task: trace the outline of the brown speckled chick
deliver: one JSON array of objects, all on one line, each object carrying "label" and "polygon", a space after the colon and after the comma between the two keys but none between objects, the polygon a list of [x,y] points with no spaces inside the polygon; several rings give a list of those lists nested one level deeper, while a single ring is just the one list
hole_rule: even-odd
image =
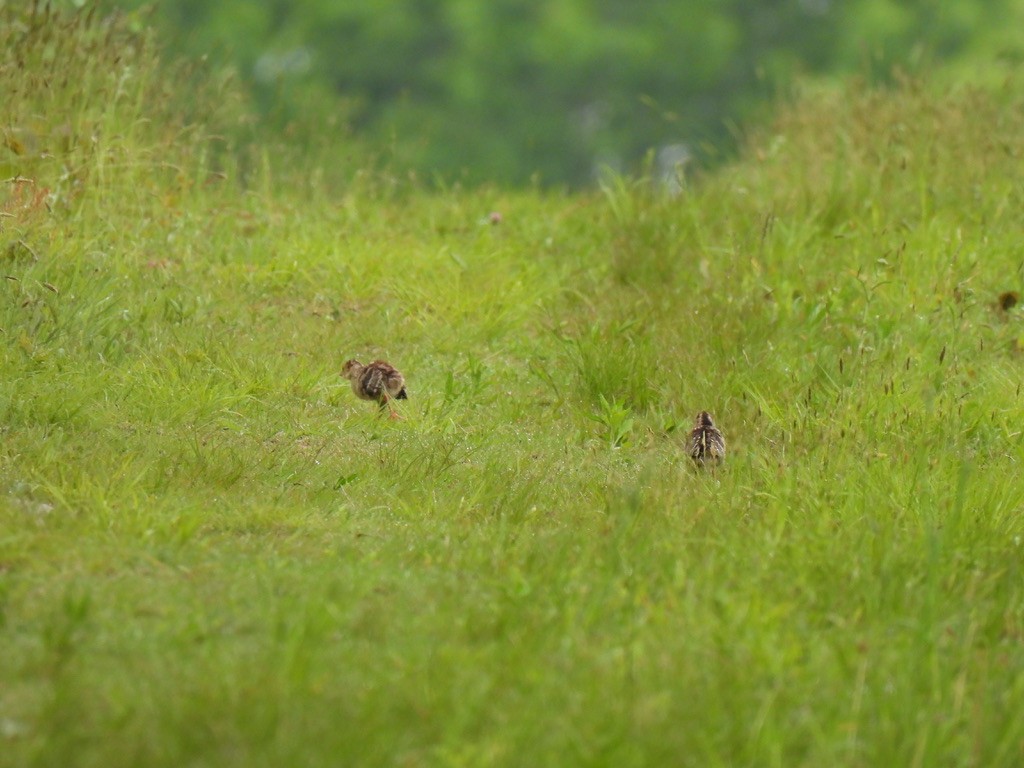
[{"label": "brown speckled chick", "polygon": [[720,430],[715,426],[711,416],[707,411],[702,411],[696,418],[694,428],[690,434],[689,451],[692,458],[700,467],[710,463],[718,467],[724,460],[726,451],[725,440]]},{"label": "brown speckled chick", "polygon": [[407,399],[404,377],[399,371],[387,362],[380,360],[364,365],[355,359],[346,361],[340,375],[350,380],[353,391],[359,398],[377,402],[381,410],[387,407],[392,418],[399,418],[391,404],[392,399]]}]

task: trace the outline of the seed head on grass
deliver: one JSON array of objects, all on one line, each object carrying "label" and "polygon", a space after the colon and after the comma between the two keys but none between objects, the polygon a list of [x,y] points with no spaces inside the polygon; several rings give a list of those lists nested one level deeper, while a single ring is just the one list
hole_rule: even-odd
[{"label": "seed head on grass", "polygon": [[391,418],[400,418],[391,404],[392,399],[407,399],[404,377],[397,369],[385,361],[379,359],[365,366],[355,359],[350,359],[344,365],[340,375],[350,380],[353,391],[360,399],[371,400],[377,402],[381,411],[387,408]]},{"label": "seed head on grass", "polygon": [[998,296],[997,303],[998,308],[1004,312],[1008,312],[1014,308],[1020,301],[1020,294],[1015,291],[1004,291]]},{"label": "seed head on grass", "polygon": [[710,463],[716,466],[720,465],[724,460],[726,449],[724,437],[721,432],[715,425],[709,412],[701,411],[696,418],[694,427],[690,434],[689,449],[691,456],[698,466],[704,466]]}]

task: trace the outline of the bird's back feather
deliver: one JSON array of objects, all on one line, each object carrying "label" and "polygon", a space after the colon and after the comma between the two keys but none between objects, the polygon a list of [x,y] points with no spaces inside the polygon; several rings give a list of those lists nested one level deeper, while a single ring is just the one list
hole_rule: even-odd
[{"label": "bird's back feather", "polygon": [[724,459],[726,451],[725,440],[720,430],[714,425],[710,415],[706,412],[702,412],[697,418],[695,426],[690,435],[689,452],[694,461],[701,465],[711,461],[719,465]]},{"label": "bird's back feather", "polygon": [[404,378],[401,373],[387,362],[378,360],[366,366],[358,380],[359,393],[361,397],[383,403],[390,397],[404,400]]}]

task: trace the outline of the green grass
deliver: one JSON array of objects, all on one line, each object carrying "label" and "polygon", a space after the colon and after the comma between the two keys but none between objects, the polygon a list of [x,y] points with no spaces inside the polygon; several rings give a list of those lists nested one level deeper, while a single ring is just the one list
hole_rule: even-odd
[{"label": "green grass", "polygon": [[[0,765],[376,765],[1017,766],[1024,756],[1024,634],[1022,313],[998,306],[1001,292],[1023,290],[1024,119],[1020,89],[982,92],[906,83],[894,89],[811,93],[786,108],[738,162],[673,199],[642,181],[611,181],[601,194],[565,196],[491,189],[429,193],[383,177],[355,174],[345,189],[320,183],[314,171],[237,161],[204,126],[178,122],[163,67],[141,43],[116,58],[102,41],[128,32],[66,15],[61,40],[17,37],[25,71],[0,66],[0,91],[13,93],[0,158],[3,371],[0,388]],[[395,423],[354,398],[337,372],[347,357],[387,357],[407,374],[409,397]],[[708,408],[727,436],[730,458],[716,474],[694,472],[682,447],[694,414]],[[77,50],[81,89],[17,88]]]}]

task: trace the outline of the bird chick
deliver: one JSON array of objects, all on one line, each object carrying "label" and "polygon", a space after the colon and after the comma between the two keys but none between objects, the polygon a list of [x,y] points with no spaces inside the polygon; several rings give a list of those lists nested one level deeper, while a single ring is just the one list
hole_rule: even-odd
[{"label": "bird chick", "polygon": [[701,411],[696,418],[694,428],[690,435],[689,448],[690,456],[700,467],[712,462],[716,467],[724,461],[726,450],[725,440],[721,432],[715,425],[709,412]]},{"label": "bird chick", "polygon": [[391,418],[400,418],[390,403],[392,399],[407,400],[404,377],[399,371],[387,362],[380,360],[364,365],[352,358],[343,365],[341,376],[350,380],[353,392],[361,399],[376,401],[381,411],[388,408]]}]

